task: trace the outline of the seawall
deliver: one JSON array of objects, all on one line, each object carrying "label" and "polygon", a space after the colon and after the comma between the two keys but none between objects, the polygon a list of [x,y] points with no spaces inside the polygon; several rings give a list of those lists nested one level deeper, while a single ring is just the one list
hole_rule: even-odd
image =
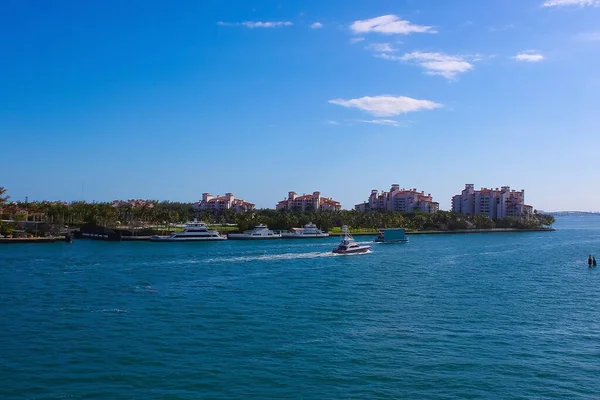
[{"label": "seawall", "polygon": [[27,238],[0,238],[0,244],[8,244],[29,243],[53,243],[59,241],[65,241],[65,236],[60,236],[58,237],[49,237]]},{"label": "seawall", "polygon": [[437,231],[408,231],[405,233],[409,235],[420,234],[462,234],[485,233],[512,233],[535,232],[551,232],[556,230],[553,228],[528,228],[524,229],[510,228],[494,228],[490,229],[469,229],[459,230]]}]

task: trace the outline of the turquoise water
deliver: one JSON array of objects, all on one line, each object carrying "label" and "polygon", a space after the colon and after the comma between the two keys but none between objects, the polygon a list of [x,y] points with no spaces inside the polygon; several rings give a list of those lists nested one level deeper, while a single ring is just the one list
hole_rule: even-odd
[{"label": "turquoise water", "polygon": [[590,251],[600,256],[600,217],[557,219],[556,232],[540,233],[411,236],[407,245],[374,245],[369,255],[335,256],[329,252],[337,243],[336,239],[299,241],[196,243],[111,243],[80,240],[73,243],[0,246],[0,399],[217,399],[462,398],[592,398],[600,396],[600,269],[589,269],[585,261]]}]

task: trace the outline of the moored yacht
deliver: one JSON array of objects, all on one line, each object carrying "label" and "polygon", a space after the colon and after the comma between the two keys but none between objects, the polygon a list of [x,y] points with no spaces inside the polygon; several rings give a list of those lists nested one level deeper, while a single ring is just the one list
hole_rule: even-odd
[{"label": "moored yacht", "polygon": [[182,232],[174,232],[167,236],[161,236],[155,235],[150,238],[151,241],[160,242],[185,241],[211,241],[226,240],[227,237],[220,235],[217,231],[209,230],[208,226],[204,222],[200,222],[195,219],[193,222],[189,222],[185,224]]},{"label": "moored yacht", "polygon": [[318,229],[316,225],[312,223],[308,223],[302,228],[295,228],[290,232],[282,233],[282,238],[286,239],[295,238],[322,238],[329,237],[329,233],[324,232]]},{"label": "moored yacht", "polygon": [[370,245],[358,245],[350,234],[347,226],[342,226],[342,239],[340,244],[336,248],[332,250],[333,253],[342,254],[348,254],[365,253],[370,250]]},{"label": "moored yacht", "polygon": [[261,224],[252,229],[243,233],[229,234],[227,238],[234,240],[254,240],[275,239],[279,239],[283,236],[279,233],[275,233],[266,226]]}]

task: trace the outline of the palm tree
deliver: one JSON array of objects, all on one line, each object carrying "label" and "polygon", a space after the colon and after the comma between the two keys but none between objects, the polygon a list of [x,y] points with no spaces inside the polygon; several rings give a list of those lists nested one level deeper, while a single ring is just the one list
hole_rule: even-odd
[{"label": "palm tree", "polygon": [[9,198],[8,194],[7,196],[6,194],[6,190],[4,187],[0,187],[0,220],[1,220],[2,215],[5,211],[5,205],[6,205]]},{"label": "palm tree", "polygon": [[0,207],[2,207],[7,201],[10,197],[11,196],[6,195],[7,190],[3,187],[0,187]]}]

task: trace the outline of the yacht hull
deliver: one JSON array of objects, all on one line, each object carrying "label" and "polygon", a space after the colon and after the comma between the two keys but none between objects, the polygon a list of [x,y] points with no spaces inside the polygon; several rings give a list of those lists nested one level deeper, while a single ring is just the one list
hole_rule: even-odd
[{"label": "yacht hull", "polygon": [[281,239],[281,235],[269,236],[249,236],[233,234],[230,234],[228,237],[229,240],[270,240]]},{"label": "yacht hull", "polygon": [[216,241],[222,241],[228,239],[225,237],[216,237],[196,238],[198,237],[192,238],[176,238],[168,237],[154,236],[150,238],[150,241],[155,242],[193,242]]},{"label": "yacht hull", "polygon": [[282,234],[282,238],[285,239],[310,239],[325,238],[329,237],[329,234],[300,234]]},{"label": "yacht hull", "polygon": [[354,254],[365,253],[369,251],[370,250],[370,246],[358,246],[360,247],[349,249],[340,249],[337,248],[331,251],[334,253],[339,254]]},{"label": "yacht hull", "polygon": [[375,242],[378,243],[390,244],[401,243],[408,243],[409,240],[408,239],[396,240],[389,240],[379,239],[375,239]]}]

